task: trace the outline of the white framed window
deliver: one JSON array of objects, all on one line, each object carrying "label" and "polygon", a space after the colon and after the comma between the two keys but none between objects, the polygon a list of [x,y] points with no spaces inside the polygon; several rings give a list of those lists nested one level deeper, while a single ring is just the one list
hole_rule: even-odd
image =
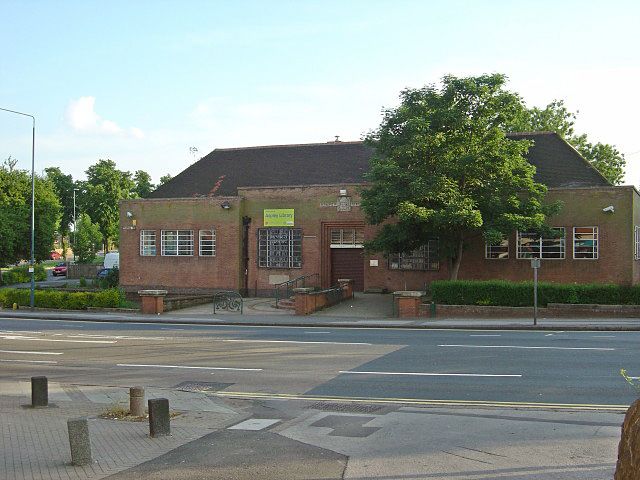
[{"label": "white framed window", "polygon": [[546,259],[564,259],[565,255],[566,235],[564,227],[556,227],[552,228],[559,234],[556,238],[543,238],[533,232],[517,232],[517,259],[523,259],[537,258]]},{"label": "white framed window", "polygon": [[491,244],[485,243],[485,259],[509,259],[509,243],[508,239],[504,239],[498,244]]},{"label": "white framed window", "polygon": [[194,248],[194,239],[193,230],[161,230],[161,256],[193,256]]},{"label": "white framed window", "polygon": [[156,256],[156,234],[155,230],[140,230],[140,256]]},{"label": "white framed window", "polygon": [[599,250],[598,226],[592,227],[573,227],[573,259],[598,259]]},{"label": "white framed window", "polygon": [[389,269],[406,270],[438,271],[440,266],[438,252],[438,239],[431,239],[425,244],[411,252],[393,254],[389,256]]},{"label": "white framed window", "polygon": [[636,260],[640,260],[640,226],[635,226],[634,229],[634,259]]},{"label": "white framed window", "polygon": [[216,233],[214,228],[209,230],[199,230],[199,256],[216,256]]},{"label": "white framed window", "polygon": [[302,268],[302,229],[296,228],[260,228],[258,231],[258,266],[265,268]]},{"label": "white framed window", "polygon": [[339,228],[330,230],[330,248],[363,248],[364,240],[364,230],[361,228],[344,229]]}]

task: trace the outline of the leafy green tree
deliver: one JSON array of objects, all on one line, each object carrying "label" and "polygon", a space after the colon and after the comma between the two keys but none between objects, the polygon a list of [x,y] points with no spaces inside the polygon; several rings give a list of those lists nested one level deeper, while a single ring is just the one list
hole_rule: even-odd
[{"label": "leafy green tree", "polygon": [[402,91],[400,107],[385,111],[381,125],[366,138],[375,150],[367,178],[371,186],[362,192],[362,206],[370,223],[383,226],[375,238],[367,244],[368,249],[386,253],[409,252],[427,243],[429,239],[438,238],[441,257],[447,260],[451,280],[457,278],[465,246],[471,238],[482,236],[490,243],[497,243],[515,229],[549,232],[545,217],[558,210],[558,205],[543,205],[546,187],[533,181],[535,169],[524,157],[531,143],[525,140],[517,141],[506,138],[503,127],[521,111],[521,100],[517,95],[503,89],[506,76],[495,74],[466,78],[444,76],[441,89],[433,85]]},{"label": "leafy green tree", "polygon": [[103,238],[99,226],[91,221],[91,218],[85,212],[79,216],[77,223],[77,229],[74,236],[73,246],[74,252],[77,256],[78,263],[91,263],[96,257],[96,253],[99,248]]},{"label": "leafy green tree", "polygon": [[103,238],[104,253],[108,252],[110,242],[116,242],[119,236],[119,200],[133,197],[135,186],[130,173],[118,170],[115,163],[111,160],[101,160],[86,170],[87,180],[83,186],[85,190],[83,197],[83,211],[89,214],[93,222],[98,225]]},{"label": "leafy green tree", "polygon": [[543,108],[534,107],[530,108],[523,107],[517,116],[512,119],[506,126],[508,131],[552,131],[557,133],[569,143],[603,175],[608,180],[615,185],[622,184],[626,162],[623,154],[616,149],[614,145],[599,143],[594,144],[588,141],[587,134],[575,135],[574,126],[577,115],[567,109],[562,100],[555,100]]},{"label": "leafy green tree", "polygon": [[169,182],[172,178],[173,177],[169,174],[167,174],[162,176],[161,176],[159,181],[159,185],[163,185]]},{"label": "leafy green tree", "polygon": [[[31,255],[31,176],[29,172],[15,168],[16,162],[9,157],[0,168],[0,265],[6,265],[25,259],[29,259]],[[45,178],[35,176],[35,237],[34,250],[36,261],[47,259],[53,246],[56,230],[60,215],[60,205],[55,192],[53,184]]]},{"label": "leafy green tree", "polygon": [[151,192],[155,189],[155,185],[151,181],[151,176],[146,172],[142,170],[137,170],[134,175],[135,189],[135,195],[140,198],[147,198]]},{"label": "leafy green tree", "polygon": [[53,185],[57,196],[62,208],[58,229],[61,239],[63,254],[63,258],[66,258],[66,240],[69,236],[70,226],[73,222],[74,206],[74,192],[75,184],[71,175],[64,175],[61,171],[59,167],[50,167],[45,169],[47,178]]}]

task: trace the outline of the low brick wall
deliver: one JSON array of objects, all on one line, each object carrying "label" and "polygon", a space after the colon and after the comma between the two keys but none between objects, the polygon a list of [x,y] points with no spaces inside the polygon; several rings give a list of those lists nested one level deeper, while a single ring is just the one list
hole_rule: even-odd
[{"label": "low brick wall", "polygon": [[[548,318],[584,316],[598,318],[640,318],[640,305],[602,305],[580,304],[550,304],[546,307],[538,307],[538,316]],[[533,316],[533,307],[480,306],[476,305],[446,305],[436,304],[436,318],[474,317],[479,318],[528,318]],[[430,304],[421,304],[420,309],[420,317],[430,317]]]},{"label": "low brick wall", "polygon": [[197,296],[180,296],[164,297],[164,312],[171,311],[206,304],[213,304],[213,295],[199,295]]},{"label": "low brick wall", "polygon": [[[295,292],[295,310],[297,315],[307,315],[327,307],[335,305],[344,300],[352,298],[352,292],[350,288],[346,287],[338,287],[330,289],[318,291],[299,292]],[[308,290],[306,289],[298,289],[301,290]]]},{"label": "low brick wall", "polygon": [[67,268],[67,279],[77,279],[84,278],[91,279],[96,277],[98,272],[102,267],[101,265],[89,264],[69,264]]}]

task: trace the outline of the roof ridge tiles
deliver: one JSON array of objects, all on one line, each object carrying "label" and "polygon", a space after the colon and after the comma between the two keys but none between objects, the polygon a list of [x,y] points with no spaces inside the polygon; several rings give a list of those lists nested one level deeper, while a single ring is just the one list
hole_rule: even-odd
[{"label": "roof ridge tiles", "polygon": [[218,151],[232,151],[243,150],[258,149],[300,147],[325,146],[331,146],[347,144],[364,144],[365,142],[361,140],[347,141],[333,141],[312,143],[290,144],[264,145],[254,146],[238,147],[216,148],[210,153]]}]

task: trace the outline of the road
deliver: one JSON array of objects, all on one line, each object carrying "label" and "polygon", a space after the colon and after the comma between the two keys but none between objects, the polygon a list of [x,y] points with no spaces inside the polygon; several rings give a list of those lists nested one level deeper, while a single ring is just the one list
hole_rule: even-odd
[{"label": "road", "polygon": [[[587,332],[434,330],[217,326],[84,322],[0,318],[0,358],[3,382],[24,380],[33,375],[47,375],[52,383],[81,386],[143,386],[173,389],[196,384],[224,402],[244,402],[254,419],[267,422],[260,432],[218,431],[165,456],[121,474],[115,478],[216,478],[211,471],[227,471],[229,478],[311,478],[283,470],[282,454],[301,460],[285,464],[299,472],[300,465],[323,465],[315,478],[611,478],[622,412],[637,396],[618,373],[623,367],[633,376],[640,376],[639,332]],[[152,476],[167,469],[176,458],[189,467],[166,477]],[[237,453],[251,451],[251,460]]]}]

